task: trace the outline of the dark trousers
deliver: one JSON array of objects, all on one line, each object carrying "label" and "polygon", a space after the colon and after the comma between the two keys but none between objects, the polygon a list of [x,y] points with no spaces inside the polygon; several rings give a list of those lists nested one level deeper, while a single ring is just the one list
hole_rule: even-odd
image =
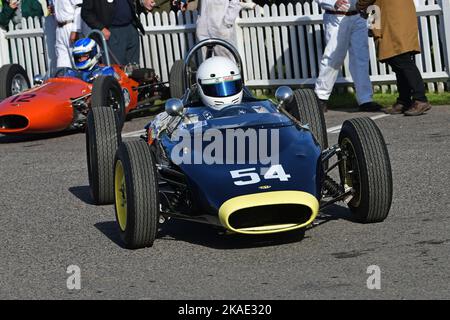
[{"label": "dark trousers", "polygon": [[415,101],[428,102],[425,92],[425,86],[420,72],[415,63],[415,53],[408,52],[388,59],[384,61],[391,66],[396,75],[399,95],[397,102],[408,107]]},{"label": "dark trousers", "polygon": [[[136,28],[132,24],[125,26],[112,26],[109,28],[111,35],[108,44],[109,48],[112,52],[115,57],[121,65],[125,65],[131,63],[135,63],[139,64],[140,60],[140,47],[139,34]],[[111,62],[115,64],[114,59],[111,59]]]}]

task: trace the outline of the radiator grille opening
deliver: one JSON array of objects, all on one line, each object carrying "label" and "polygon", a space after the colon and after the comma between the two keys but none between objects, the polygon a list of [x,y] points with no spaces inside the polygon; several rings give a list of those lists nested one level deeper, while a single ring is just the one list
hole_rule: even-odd
[{"label": "radiator grille opening", "polygon": [[23,129],[27,127],[29,123],[28,119],[26,117],[17,115],[7,115],[5,116],[0,116],[0,129],[15,130],[19,129]]},{"label": "radiator grille opening", "polygon": [[312,216],[312,211],[308,206],[296,204],[279,204],[275,205],[270,205],[247,208],[238,210],[232,213],[229,218],[229,224],[232,228],[237,229],[263,227],[267,227],[279,225],[287,225],[291,224],[300,225],[306,223]]}]

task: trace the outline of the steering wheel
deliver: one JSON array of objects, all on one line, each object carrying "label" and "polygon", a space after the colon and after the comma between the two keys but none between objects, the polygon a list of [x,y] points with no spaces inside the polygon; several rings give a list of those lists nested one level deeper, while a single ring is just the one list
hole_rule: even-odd
[{"label": "steering wheel", "polygon": [[196,53],[200,51],[203,47],[207,47],[207,57],[211,55],[212,49],[216,46],[220,46],[228,50],[234,58],[240,71],[242,81],[244,82],[244,78],[243,65],[242,60],[238,51],[233,45],[226,41],[219,39],[213,38],[203,40],[198,43],[189,51],[184,59],[182,74],[184,77],[184,91],[188,89],[191,90],[193,85],[192,81],[192,77],[193,71],[191,67],[191,63],[196,56]]}]

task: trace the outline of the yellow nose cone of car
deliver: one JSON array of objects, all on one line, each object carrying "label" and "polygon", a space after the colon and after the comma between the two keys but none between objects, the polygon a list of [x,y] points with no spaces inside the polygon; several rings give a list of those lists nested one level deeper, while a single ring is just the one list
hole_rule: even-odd
[{"label": "yellow nose cone of car", "polygon": [[219,218],[222,225],[227,229],[233,232],[247,234],[267,234],[285,232],[303,228],[312,223],[315,219],[319,210],[319,203],[315,196],[308,193],[299,191],[274,191],[241,196],[233,198],[223,203],[219,210]]}]

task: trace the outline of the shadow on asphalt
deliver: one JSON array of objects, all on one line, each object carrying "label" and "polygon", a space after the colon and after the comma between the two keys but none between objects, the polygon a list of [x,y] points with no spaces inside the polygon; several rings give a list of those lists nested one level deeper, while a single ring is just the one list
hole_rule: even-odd
[{"label": "shadow on asphalt", "polygon": [[69,131],[65,131],[53,133],[39,134],[35,134],[13,135],[0,135],[0,144],[16,143],[33,141],[44,140],[62,137],[78,133],[82,133],[81,132],[80,130],[73,130]]},{"label": "shadow on asphalt", "polygon": [[70,187],[69,190],[73,195],[86,204],[91,205],[95,205],[95,204],[90,193],[90,189],[89,186],[77,186],[75,187]]},{"label": "shadow on asphalt", "polygon": [[[171,219],[160,226],[157,237],[157,241],[181,241],[210,248],[224,250],[230,250],[278,246],[300,242],[305,238],[305,230],[300,230],[284,233],[268,235],[253,235],[231,234],[225,233],[222,228],[204,224],[176,219]],[[338,220],[345,220],[355,222],[348,208],[337,205],[333,205],[321,212],[313,225],[306,230],[307,231],[316,228],[327,222]],[[93,225],[119,247],[124,248],[119,235],[115,221],[107,221]]]},{"label": "shadow on asphalt", "polygon": [[[223,230],[216,227],[204,224],[180,220],[172,219],[160,226],[156,241],[181,241],[193,244],[221,250],[236,249],[240,249],[276,246],[289,243],[300,242],[304,237],[304,231],[299,231],[276,235],[267,235],[257,236],[233,234],[224,234]],[[115,221],[108,221],[95,224],[94,226],[114,243],[123,248],[124,248],[119,235]]]},{"label": "shadow on asphalt", "polygon": [[222,228],[199,223],[172,219],[168,222],[162,225],[157,238],[163,241],[181,241],[216,249],[226,250],[278,246],[292,243],[301,242],[305,236],[305,230],[300,230],[284,233],[268,235],[253,235],[233,234],[225,233]]},{"label": "shadow on asphalt", "polygon": [[119,232],[117,228],[117,225],[115,221],[106,221],[104,222],[97,223],[93,226],[95,227],[114,243],[118,246],[122,248],[125,248],[119,234]]},{"label": "shadow on asphalt", "polygon": [[334,204],[320,211],[319,215],[314,222],[311,228],[314,228],[328,222],[336,220],[344,220],[349,221],[355,223],[359,223],[352,214],[350,210],[347,206],[337,205],[339,204]]}]

